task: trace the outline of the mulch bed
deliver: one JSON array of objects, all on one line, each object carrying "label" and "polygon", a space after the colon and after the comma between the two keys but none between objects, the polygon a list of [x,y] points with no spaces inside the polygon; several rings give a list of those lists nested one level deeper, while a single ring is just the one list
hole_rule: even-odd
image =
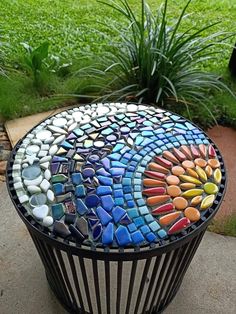
[{"label": "mulch bed", "polygon": [[7,162],[8,159],[12,148],[8,137],[4,127],[3,123],[0,123],[0,182],[5,182],[5,174]]}]

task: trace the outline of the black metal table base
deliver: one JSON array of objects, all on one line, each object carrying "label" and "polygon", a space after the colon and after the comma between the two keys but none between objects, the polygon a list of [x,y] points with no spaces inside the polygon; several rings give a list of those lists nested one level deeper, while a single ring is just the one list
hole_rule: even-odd
[{"label": "black metal table base", "polygon": [[140,251],[136,258],[132,255],[130,259],[122,260],[119,256],[110,260],[105,257],[98,259],[84,255],[80,252],[63,251],[53,246],[53,241],[48,243],[36,236],[31,231],[30,233],[44,265],[48,282],[52,290],[62,305],[69,313],[78,314],[90,314],[94,313],[103,314],[124,314],[151,314],[162,313],[175,296],[180,286],[184,276],[205,232],[205,229],[183,245],[170,250],[163,254],[159,254],[158,250],[142,255]]}]

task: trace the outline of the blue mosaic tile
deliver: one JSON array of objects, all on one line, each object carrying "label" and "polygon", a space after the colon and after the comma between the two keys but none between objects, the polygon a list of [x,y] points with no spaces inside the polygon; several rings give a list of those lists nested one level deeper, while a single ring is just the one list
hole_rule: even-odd
[{"label": "blue mosaic tile", "polygon": [[160,229],[160,225],[155,221],[151,222],[149,225],[150,229],[154,232]]},{"label": "blue mosaic tile", "polygon": [[113,223],[108,223],[108,224],[104,229],[102,235],[102,243],[105,245],[109,245],[113,243],[114,235],[114,227]]},{"label": "blue mosaic tile", "polygon": [[97,195],[100,196],[105,195],[112,194],[112,190],[110,186],[98,186],[96,192],[97,190]]},{"label": "blue mosaic tile", "polygon": [[57,184],[53,184],[53,189],[56,196],[59,195],[63,194],[64,192],[64,185],[61,183],[55,183]]},{"label": "blue mosaic tile", "polygon": [[127,204],[128,208],[133,208],[135,206],[135,202],[133,200],[129,200],[128,202],[127,200]]},{"label": "blue mosaic tile", "polygon": [[97,176],[97,177],[101,184],[109,186],[112,186],[113,184],[113,179],[109,177],[105,176]]},{"label": "blue mosaic tile", "polygon": [[131,194],[125,194],[124,196],[125,200],[132,200],[133,198]]},{"label": "blue mosaic tile", "polygon": [[110,160],[106,157],[102,159],[101,162],[105,169],[108,170],[110,169]]},{"label": "blue mosaic tile", "polygon": [[132,221],[128,215],[129,214],[125,214],[120,220],[120,224],[127,225],[129,225]]},{"label": "blue mosaic tile", "polygon": [[132,241],[130,234],[125,226],[122,226],[120,225],[115,232],[116,239],[118,243],[118,245],[122,247],[123,246],[125,246],[131,243]]},{"label": "blue mosaic tile", "polygon": [[146,215],[144,217],[147,223],[153,222],[154,220],[153,216],[150,214]]},{"label": "blue mosaic tile", "polygon": [[128,186],[123,186],[123,189],[124,193],[131,193],[132,191],[132,186],[130,185],[126,185]]},{"label": "blue mosaic tile", "polygon": [[103,229],[102,230],[102,226],[101,224],[97,224],[92,231],[93,237],[96,242],[100,237],[101,237]]},{"label": "blue mosaic tile", "polygon": [[123,168],[110,168],[110,172],[112,176],[115,176],[124,175],[125,171],[125,169]]},{"label": "blue mosaic tile", "polygon": [[145,223],[144,219],[142,219],[144,218],[140,216],[138,217],[133,219],[133,221],[135,224],[137,228],[144,225]]},{"label": "blue mosaic tile", "polygon": [[100,202],[100,198],[97,195],[94,194],[86,196],[85,201],[85,203],[88,208],[92,208],[98,206]]},{"label": "blue mosaic tile", "polygon": [[145,239],[142,234],[139,230],[136,231],[131,234],[131,237],[134,244],[139,244],[145,240]]},{"label": "blue mosaic tile", "polygon": [[113,198],[109,195],[105,195],[107,196],[101,196],[101,199],[102,207],[109,212],[111,211],[114,206],[114,202]]},{"label": "blue mosaic tile", "polygon": [[124,205],[125,203],[124,199],[121,197],[117,198],[115,198],[114,201],[115,205],[120,206]]},{"label": "blue mosaic tile", "polygon": [[123,197],[124,194],[122,189],[117,189],[119,190],[114,190],[114,197]]},{"label": "blue mosaic tile", "polygon": [[133,194],[135,199],[143,198],[142,197],[142,193],[140,192],[134,192]]},{"label": "blue mosaic tile", "polygon": [[118,153],[114,153],[109,155],[109,159],[116,161],[119,161],[121,157],[122,156]]},{"label": "blue mosaic tile", "polygon": [[112,213],[114,220],[115,223],[118,223],[123,216],[124,216],[126,212],[122,207],[118,206],[117,206],[113,208]]},{"label": "blue mosaic tile", "polygon": [[113,186],[114,190],[121,189],[122,189],[122,184],[114,184]]},{"label": "blue mosaic tile", "polygon": [[135,185],[141,185],[142,181],[141,179],[134,179],[133,182]]},{"label": "blue mosaic tile", "polygon": [[112,221],[112,217],[108,214],[106,210],[104,210],[100,205],[98,208],[97,206],[96,212],[101,221],[102,225],[106,225],[110,222]]},{"label": "blue mosaic tile", "polygon": [[95,172],[96,171],[92,168],[87,167],[89,168],[85,168],[82,170],[82,174],[84,178],[92,178],[94,176]]},{"label": "blue mosaic tile", "polygon": [[127,168],[127,165],[121,162],[117,161],[112,161],[111,164],[112,167],[117,168]]},{"label": "blue mosaic tile", "polygon": [[101,176],[110,177],[111,177],[111,174],[104,169],[103,168],[99,168],[101,169],[96,170],[96,174]]},{"label": "blue mosaic tile", "polygon": [[141,199],[137,199],[136,201],[138,206],[142,206],[146,204],[145,200],[142,198]]},{"label": "blue mosaic tile", "polygon": [[84,215],[87,211],[88,213],[88,209],[87,207],[84,203],[83,200],[82,200],[78,198],[76,201],[76,208],[77,212],[81,215]]},{"label": "blue mosaic tile", "polygon": [[[126,146],[124,147],[120,150],[120,154],[122,154],[122,155],[126,153],[128,151],[130,151],[130,148]],[[124,162],[127,162],[126,158],[125,160],[124,158]],[[120,160],[123,162],[123,159]]]},{"label": "blue mosaic tile", "polygon": [[77,197],[81,197],[86,195],[86,193],[85,189],[83,185],[80,185],[76,186],[75,190],[75,194]]},{"label": "blue mosaic tile", "polygon": [[52,216],[54,220],[58,220],[62,218],[64,215],[64,208],[63,204],[59,203],[60,204],[53,204],[51,208],[52,210]]},{"label": "blue mosaic tile", "polygon": [[96,215],[96,218],[88,218],[88,223],[89,227],[93,230],[94,228],[100,221],[97,217]]},{"label": "blue mosaic tile", "polygon": [[157,237],[154,233],[151,232],[146,235],[146,239],[151,243],[152,242],[156,242],[154,241],[158,238]]},{"label": "blue mosaic tile", "polygon": [[140,208],[139,206],[139,211],[141,215],[144,215],[149,214],[149,210],[148,210],[147,206],[141,206]]},{"label": "blue mosaic tile", "polygon": [[160,238],[163,239],[167,236],[167,232],[164,230],[162,229],[157,232],[159,233],[157,233]]},{"label": "blue mosaic tile", "polygon": [[132,219],[140,216],[139,215],[139,214],[137,209],[135,208],[130,208],[132,209],[128,209],[127,212],[130,218]]},{"label": "blue mosaic tile", "polygon": [[133,172],[128,172],[128,170],[125,174],[125,177],[128,178],[132,178],[133,176]]},{"label": "blue mosaic tile", "polygon": [[129,224],[127,227],[131,233],[132,232],[133,232],[137,230],[137,228],[135,224],[133,223]]},{"label": "blue mosaic tile", "polygon": [[82,131],[81,128],[77,128],[79,129],[74,129],[73,132],[77,137],[79,137],[83,135],[84,133],[83,129]]},{"label": "blue mosaic tile", "polygon": [[147,225],[143,225],[140,229],[143,234],[145,235],[151,231],[149,227]]},{"label": "blue mosaic tile", "polygon": [[104,130],[100,133],[103,135],[108,135],[113,133],[113,129],[112,128],[108,128]]},{"label": "blue mosaic tile", "polygon": [[72,149],[75,147],[73,145],[66,141],[64,141],[61,143],[61,147],[65,148],[66,149]]}]

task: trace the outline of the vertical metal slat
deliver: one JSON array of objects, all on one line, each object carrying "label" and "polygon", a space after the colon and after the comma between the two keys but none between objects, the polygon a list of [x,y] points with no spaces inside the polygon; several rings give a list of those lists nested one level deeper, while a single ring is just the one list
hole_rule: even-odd
[{"label": "vertical metal slat", "polygon": [[92,314],[93,313],[93,309],[91,301],[90,291],[89,289],[87,276],[86,269],[84,263],[84,259],[82,257],[78,256],[80,264],[81,271],[83,280],[83,282],[86,294],[87,300],[88,305],[90,313]]},{"label": "vertical metal slat", "polygon": [[149,283],[148,289],[146,293],[146,297],[144,303],[142,311],[142,313],[145,313],[147,307],[151,294],[156,277],[156,274],[158,271],[162,257],[163,256],[161,256],[156,257],[155,263],[153,269],[151,279]]},{"label": "vertical metal slat", "polygon": [[98,314],[102,314],[101,307],[100,291],[99,286],[99,278],[98,273],[97,260],[93,259],[92,262],[93,268],[94,284],[96,295],[97,306]]},{"label": "vertical metal slat", "polygon": [[117,274],[117,291],[116,308],[116,313],[119,314],[120,314],[120,306],[121,294],[122,278],[123,261],[118,260],[120,261],[118,261]]},{"label": "vertical metal slat", "polygon": [[136,303],[134,313],[135,314],[139,313],[138,312],[138,310],[142,296],[144,288],[145,283],[147,276],[151,261],[151,258],[149,258],[148,260],[147,258],[145,265],[139,289]]},{"label": "vertical metal slat", "polygon": [[77,271],[76,270],[74,262],[73,256],[67,252],[67,254],[71,268],[74,282],[78,298],[80,303],[80,307],[83,314],[85,311],[84,304],[81,292],[80,285],[78,281]]},{"label": "vertical metal slat", "polygon": [[168,264],[170,258],[172,253],[172,251],[171,251],[167,253],[166,254],[160,271],[159,276],[157,280],[156,286],[155,287],[154,292],[150,305],[150,312],[152,311],[155,299],[161,282],[162,282],[163,277]]},{"label": "vertical metal slat", "polygon": [[106,260],[104,261],[105,269],[105,277],[106,293],[105,291],[106,295],[106,300],[107,314],[110,314],[111,312],[110,294],[110,262]]},{"label": "vertical metal slat", "polygon": [[171,260],[166,272],[166,273],[163,279],[162,284],[158,289],[157,301],[156,301],[157,303],[155,307],[155,308],[157,312],[160,305],[163,293],[164,293],[165,289],[165,288],[170,277],[173,274],[174,268],[173,268],[175,263],[178,258],[178,256],[180,252],[180,248],[179,248],[175,250],[171,258]]},{"label": "vertical metal slat", "polygon": [[135,278],[135,276],[137,268],[137,260],[136,260],[132,262],[132,269],[131,271],[129,284],[127,300],[126,309],[125,313],[128,314],[129,314],[130,307],[131,301],[133,290]]}]

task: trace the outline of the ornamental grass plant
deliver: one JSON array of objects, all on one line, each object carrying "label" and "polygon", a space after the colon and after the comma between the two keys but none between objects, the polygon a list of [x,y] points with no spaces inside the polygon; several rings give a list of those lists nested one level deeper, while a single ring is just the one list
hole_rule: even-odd
[{"label": "ornamental grass plant", "polygon": [[181,32],[183,21],[192,17],[185,13],[192,0],[187,1],[178,18],[174,20],[167,17],[168,0],[159,7],[156,13],[152,12],[145,0],[141,0],[141,14],[135,14],[127,0],[98,1],[108,6],[122,16],[122,22],[109,25],[110,32],[115,33],[114,40],[110,42],[110,48],[100,56],[92,56],[96,63],[79,71],[80,76],[93,78],[96,83],[96,87],[99,92],[97,99],[104,101],[109,100],[117,101],[128,100],[156,104],[160,106],[168,106],[172,101],[176,104],[184,104],[188,110],[189,106],[202,104],[208,112],[209,94],[215,91],[225,90],[233,95],[232,91],[227,86],[216,74],[207,72],[203,66],[211,59],[218,57],[225,45],[229,45],[228,39],[235,34],[222,31],[215,32],[211,31],[217,23],[207,25],[197,30],[193,27]]}]

